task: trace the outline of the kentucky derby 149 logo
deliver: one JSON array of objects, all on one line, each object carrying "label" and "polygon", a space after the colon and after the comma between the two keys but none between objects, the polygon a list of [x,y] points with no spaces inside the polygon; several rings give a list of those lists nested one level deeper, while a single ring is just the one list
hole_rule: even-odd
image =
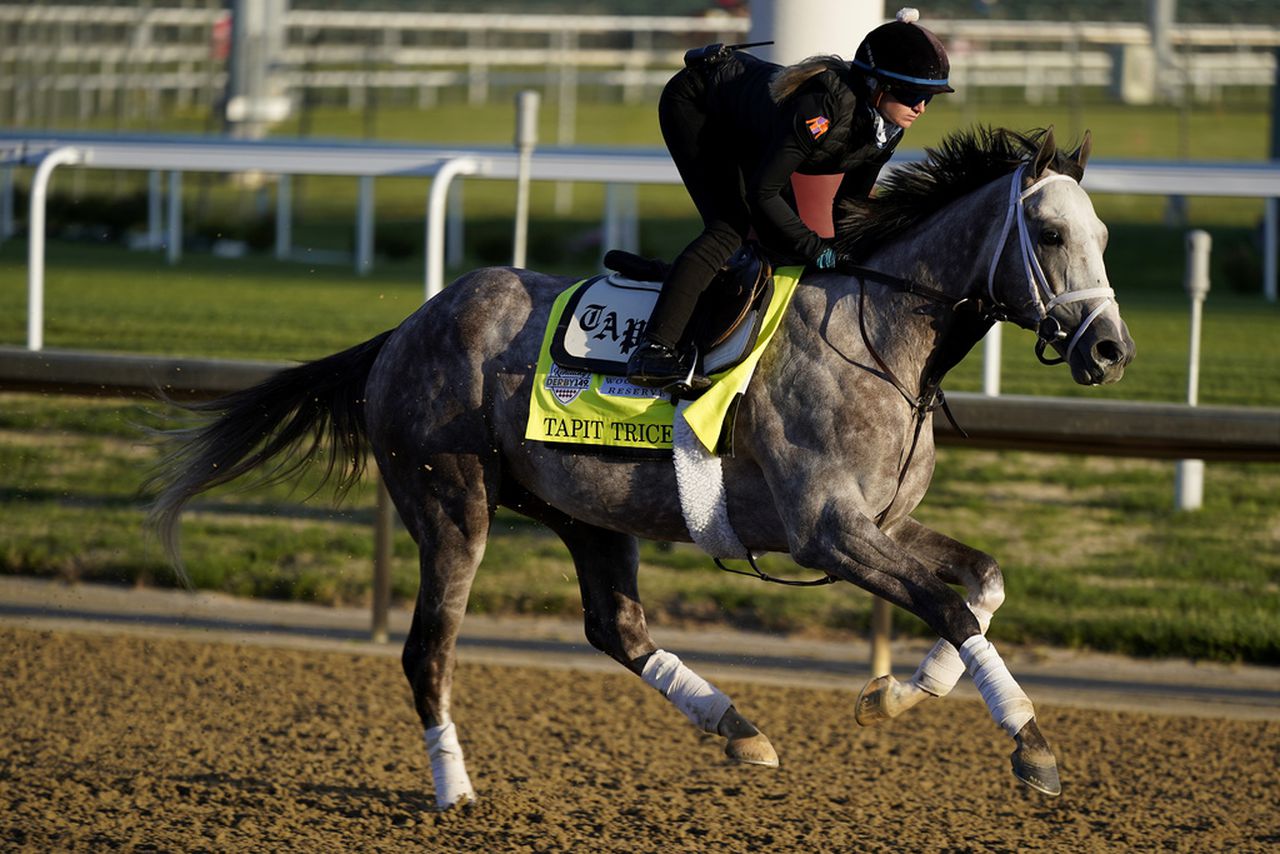
[{"label": "kentucky derby 149 logo", "polygon": [[553,362],[545,382],[545,387],[563,404],[567,405],[583,392],[589,388],[592,376],[590,372],[564,368]]}]

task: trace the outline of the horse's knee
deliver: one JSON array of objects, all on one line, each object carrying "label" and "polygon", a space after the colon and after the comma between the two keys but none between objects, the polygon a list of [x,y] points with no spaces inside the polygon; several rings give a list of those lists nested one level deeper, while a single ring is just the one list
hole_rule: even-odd
[{"label": "horse's knee", "polygon": [[1003,575],[998,563],[991,555],[981,554],[973,569],[974,584],[969,586],[967,601],[973,608],[981,609],[989,615],[994,613],[1003,603],[1005,599]]}]

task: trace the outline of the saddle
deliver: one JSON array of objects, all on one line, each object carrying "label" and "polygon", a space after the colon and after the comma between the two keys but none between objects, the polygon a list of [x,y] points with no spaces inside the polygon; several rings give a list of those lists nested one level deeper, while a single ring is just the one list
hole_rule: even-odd
[{"label": "saddle", "polygon": [[[551,346],[552,359],[562,367],[613,376],[624,376],[628,356],[641,340],[644,329],[671,265],[664,261],[646,258],[620,250],[609,250],[603,261],[612,272],[587,281],[574,293],[559,320]],[[743,247],[722,267],[699,299],[690,336],[700,357],[700,373],[711,374],[730,368],[750,353],[759,334],[762,318],[773,294],[772,267],[751,244]]]}]

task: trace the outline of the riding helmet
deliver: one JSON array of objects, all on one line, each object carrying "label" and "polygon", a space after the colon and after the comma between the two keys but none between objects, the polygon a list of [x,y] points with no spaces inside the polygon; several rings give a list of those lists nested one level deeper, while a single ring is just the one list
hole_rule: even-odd
[{"label": "riding helmet", "polygon": [[913,8],[904,8],[898,12],[895,20],[882,25],[869,32],[856,50],[852,66],[876,77],[883,88],[890,90],[897,89],[934,94],[955,91],[948,83],[949,61],[942,43],[931,32],[915,23],[919,17],[919,11]]}]

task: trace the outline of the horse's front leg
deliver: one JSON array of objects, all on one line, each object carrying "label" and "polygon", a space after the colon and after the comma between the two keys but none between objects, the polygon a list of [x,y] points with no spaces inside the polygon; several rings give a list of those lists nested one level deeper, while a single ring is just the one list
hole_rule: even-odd
[{"label": "horse's front leg", "polygon": [[[887,530],[886,534],[948,584],[960,584],[967,590],[966,603],[978,621],[981,632],[985,635],[992,616],[1004,600],[1003,578],[997,562],[989,555],[924,526],[911,517],[905,517]],[[939,639],[908,682],[900,682],[891,675],[878,676],[869,681],[859,696],[855,710],[855,718],[860,725],[868,726],[896,716],[926,699],[946,695],[954,688],[965,668],[956,647],[946,640]]]},{"label": "horse's front leg", "polygon": [[1017,746],[1011,757],[1014,775],[1034,789],[1050,795],[1059,795],[1061,788],[1054,756],[1035,722],[1034,708],[993,646],[984,636],[979,621],[965,601],[942,578],[875,525],[852,501],[802,487],[777,504],[794,508],[785,520],[793,559],[798,563],[848,581],[923,619],[937,635],[955,647],[995,721],[1014,738]]}]

